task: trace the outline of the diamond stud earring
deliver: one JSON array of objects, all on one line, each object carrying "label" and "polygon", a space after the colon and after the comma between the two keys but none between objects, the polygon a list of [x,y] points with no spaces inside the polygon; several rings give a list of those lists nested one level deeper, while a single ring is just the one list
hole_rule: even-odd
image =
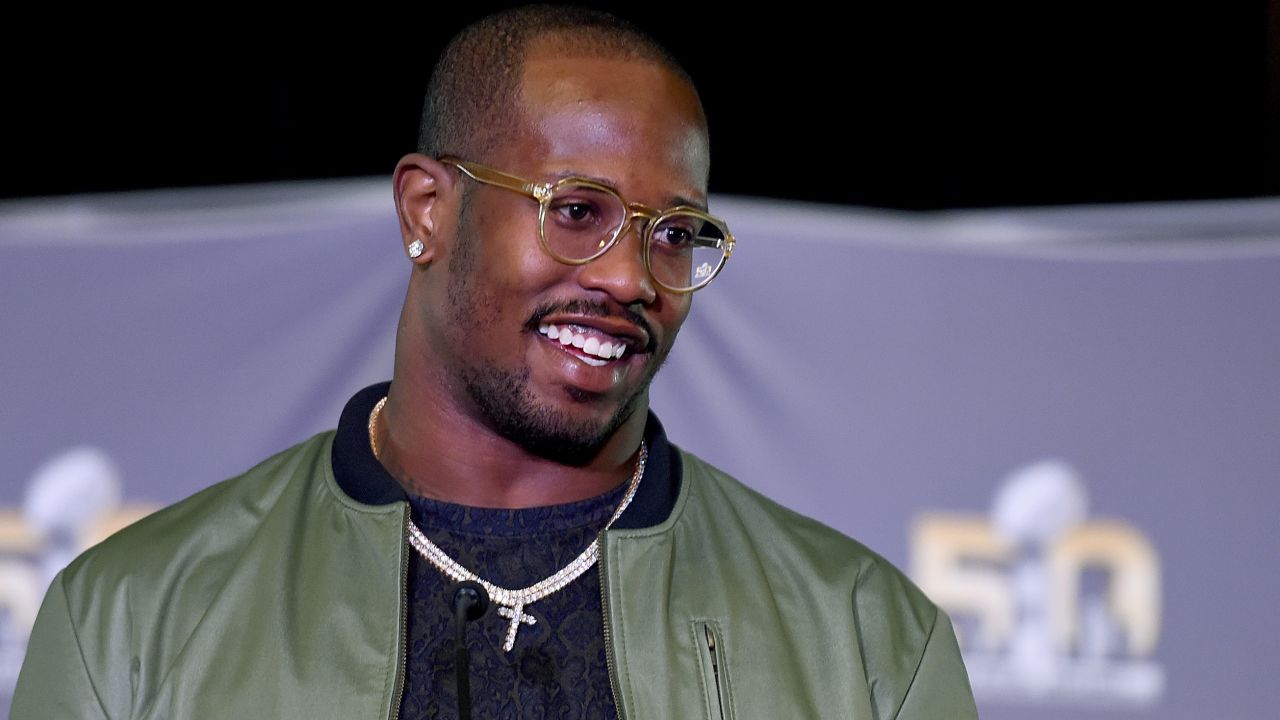
[{"label": "diamond stud earring", "polygon": [[418,258],[424,251],[424,243],[419,239],[415,239],[409,245],[407,250],[409,258]]}]

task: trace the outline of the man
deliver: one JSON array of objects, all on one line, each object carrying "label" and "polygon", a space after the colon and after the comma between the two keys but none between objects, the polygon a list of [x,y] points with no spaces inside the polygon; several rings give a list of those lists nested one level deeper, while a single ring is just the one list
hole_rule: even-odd
[{"label": "man", "polygon": [[349,401],[337,427],[133,526],[81,556],[55,580],[41,610],[14,702],[13,718],[457,717],[452,597],[460,580],[483,585],[496,607],[466,630],[475,717],[658,718],[963,718],[976,716],[949,620],[894,568],[850,539],[776,505],[670,443],[648,407],[648,385],[674,343],[694,296],[725,264],[735,241],[724,222],[705,212],[709,159],[706,122],[696,90],[672,58],[641,33],[611,17],[579,10],[531,7],[484,19],[454,39],[435,70],[425,106],[420,151],[400,160],[392,181],[404,250],[413,267],[398,331],[393,382],[362,390]]}]

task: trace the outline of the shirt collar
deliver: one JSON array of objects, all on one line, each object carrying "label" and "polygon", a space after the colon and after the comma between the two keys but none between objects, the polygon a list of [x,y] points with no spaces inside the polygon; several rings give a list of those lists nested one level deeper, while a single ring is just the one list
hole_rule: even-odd
[{"label": "shirt collar", "polygon": [[[331,462],[336,484],[351,498],[364,504],[377,505],[407,501],[406,493],[374,456],[368,440],[368,418],[374,406],[389,390],[390,382],[383,382],[362,389],[348,401],[341,414],[332,449]],[[644,528],[666,521],[673,508],[682,483],[682,468],[679,451],[669,443],[661,424],[654,413],[649,411],[645,430],[648,452],[646,468],[635,496],[630,505],[614,524],[615,528]]]}]

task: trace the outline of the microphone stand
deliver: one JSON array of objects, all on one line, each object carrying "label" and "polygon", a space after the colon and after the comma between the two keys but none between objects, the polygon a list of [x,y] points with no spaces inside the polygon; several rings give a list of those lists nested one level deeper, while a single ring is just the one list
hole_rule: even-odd
[{"label": "microphone stand", "polygon": [[455,622],[455,662],[457,673],[458,720],[471,720],[471,704],[469,652],[466,645],[466,624],[483,616],[488,609],[490,602],[489,596],[482,586],[472,581],[463,581],[453,595],[453,603]]}]

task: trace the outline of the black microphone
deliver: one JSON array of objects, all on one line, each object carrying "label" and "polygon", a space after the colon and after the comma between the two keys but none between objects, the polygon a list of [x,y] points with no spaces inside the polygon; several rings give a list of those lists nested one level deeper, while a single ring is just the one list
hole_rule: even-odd
[{"label": "black microphone", "polygon": [[453,595],[453,605],[455,620],[455,661],[457,673],[458,720],[471,720],[471,702],[469,660],[469,654],[466,644],[466,623],[480,618],[487,612],[490,602],[489,596],[484,587],[473,581],[462,581]]}]

